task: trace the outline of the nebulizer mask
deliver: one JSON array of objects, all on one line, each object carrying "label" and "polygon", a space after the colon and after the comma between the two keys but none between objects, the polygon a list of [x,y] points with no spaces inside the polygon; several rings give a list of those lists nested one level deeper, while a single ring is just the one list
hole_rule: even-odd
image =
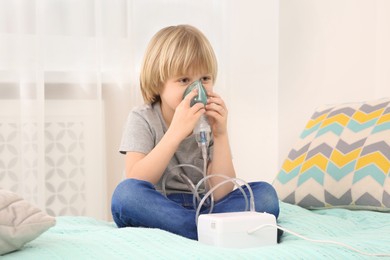
[{"label": "nebulizer mask", "polygon": [[[210,141],[211,135],[211,128],[208,122],[206,115],[203,114],[198,121],[193,131],[194,134],[199,147],[206,149],[207,149],[208,146]],[[192,90],[197,89],[198,91],[198,95],[194,97],[191,101],[190,106],[192,106],[197,103],[203,103],[205,106],[207,103],[207,97],[208,99],[207,93],[204,87],[201,82],[201,80],[196,80],[196,81],[190,84],[187,88],[184,93],[183,98],[191,92]]]}]

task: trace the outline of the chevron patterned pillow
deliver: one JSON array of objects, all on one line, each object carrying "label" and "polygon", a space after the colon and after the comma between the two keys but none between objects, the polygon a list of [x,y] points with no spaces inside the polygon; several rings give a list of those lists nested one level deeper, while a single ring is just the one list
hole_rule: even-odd
[{"label": "chevron patterned pillow", "polygon": [[368,102],[343,104],[322,107],[317,109],[307,124],[297,143],[290,152],[273,184],[281,200],[285,202],[311,209],[339,207],[345,208],[384,211],[390,211],[390,98]]}]

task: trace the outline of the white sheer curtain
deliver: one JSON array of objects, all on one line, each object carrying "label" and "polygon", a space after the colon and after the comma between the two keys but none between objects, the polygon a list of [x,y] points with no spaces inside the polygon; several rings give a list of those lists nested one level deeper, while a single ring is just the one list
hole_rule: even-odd
[{"label": "white sheer curtain", "polygon": [[103,86],[109,82],[111,88],[121,89],[129,79],[131,68],[131,45],[129,35],[128,1],[62,0],[1,0],[0,5],[0,132],[0,186],[16,192],[53,215],[83,215],[105,218],[107,213],[106,201],[107,197],[105,151]]},{"label": "white sheer curtain", "polygon": [[[191,23],[205,32],[212,42],[223,65],[223,41],[225,4],[218,1],[203,1],[97,0],[0,0],[0,187],[14,191],[53,215],[82,215],[107,218],[110,194],[120,178],[122,165],[120,159],[111,155],[116,154],[124,119],[131,107],[141,102],[138,87],[139,64],[148,40],[159,29],[167,25],[182,23]],[[219,82],[223,82],[224,67],[221,68]]]}]

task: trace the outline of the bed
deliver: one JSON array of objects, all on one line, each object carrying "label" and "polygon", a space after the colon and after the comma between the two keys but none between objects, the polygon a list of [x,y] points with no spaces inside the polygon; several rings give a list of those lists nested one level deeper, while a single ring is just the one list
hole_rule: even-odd
[{"label": "bed", "polygon": [[[339,245],[310,242],[285,232],[279,244],[272,246],[267,246],[245,249],[221,248],[202,244],[158,229],[138,228],[126,228],[118,229],[113,222],[102,221],[86,217],[57,217],[57,224],[34,240],[28,243],[20,250],[2,256],[3,260],[22,259],[140,259],[232,259],[320,259],[327,258],[350,259],[364,259],[369,257]],[[328,240],[344,243],[368,253],[390,253],[390,216],[386,213],[370,211],[354,211],[345,209],[308,210],[299,206],[281,202],[281,214],[279,220],[279,225],[313,239]]]},{"label": "bed", "polygon": [[[165,259],[330,259],[370,259],[375,255],[390,258],[390,98],[372,101],[320,106],[313,114],[295,145],[289,153],[273,183],[280,199],[280,213],[278,224],[285,229],[303,235],[306,239],[285,231],[279,244],[245,249],[225,248],[207,245],[175,235],[159,229],[137,228],[117,228],[114,223],[86,217],[51,217],[37,209],[33,209],[29,203],[9,192],[0,190],[0,209],[0,253],[10,252],[0,257],[5,260],[18,259]],[[16,219],[9,223],[1,224],[7,220]],[[14,225],[15,230],[9,230],[9,225]],[[14,251],[10,245],[20,250]],[[1,247],[9,246],[7,251]],[[19,239],[13,238],[20,233]],[[10,238],[3,241],[7,234]]]}]

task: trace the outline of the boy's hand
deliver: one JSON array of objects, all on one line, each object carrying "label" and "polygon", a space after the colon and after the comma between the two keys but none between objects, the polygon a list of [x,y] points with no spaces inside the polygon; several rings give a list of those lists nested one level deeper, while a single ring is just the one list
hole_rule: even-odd
[{"label": "boy's hand", "polygon": [[214,93],[208,93],[208,99],[206,107],[206,114],[208,118],[214,137],[218,137],[219,135],[223,135],[227,133],[227,123],[228,111],[226,106],[223,100],[218,94]]},{"label": "boy's hand", "polygon": [[205,113],[205,106],[201,103],[196,103],[191,107],[190,105],[191,101],[199,92],[195,89],[189,93],[180,103],[176,108],[172,121],[169,128],[174,131],[176,136],[182,140],[191,134],[195,126],[201,115]]}]

